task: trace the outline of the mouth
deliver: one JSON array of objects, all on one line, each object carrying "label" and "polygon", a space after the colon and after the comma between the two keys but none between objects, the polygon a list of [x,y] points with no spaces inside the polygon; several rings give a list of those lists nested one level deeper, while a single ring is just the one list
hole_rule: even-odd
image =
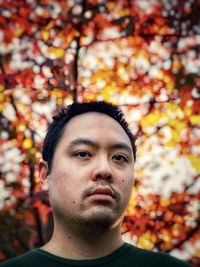
[{"label": "mouth", "polygon": [[98,186],[100,187],[97,187],[88,194],[88,197],[92,197],[93,199],[105,201],[109,200],[113,200],[115,198],[115,194],[113,190],[108,187]]}]

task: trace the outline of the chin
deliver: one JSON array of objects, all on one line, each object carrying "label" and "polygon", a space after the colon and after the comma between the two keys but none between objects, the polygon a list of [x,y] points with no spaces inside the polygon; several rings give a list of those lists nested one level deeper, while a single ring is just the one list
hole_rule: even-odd
[{"label": "chin", "polygon": [[110,210],[106,210],[105,207],[102,211],[97,210],[93,212],[90,212],[90,214],[85,214],[85,215],[78,218],[77,223],[80,225],[85,226],[83,227],[88,226],[85,228],[91,231],[93,230],[102,232],[106,231],[111,228],[115,225],[119,218],[117,217],[115,213]]}]

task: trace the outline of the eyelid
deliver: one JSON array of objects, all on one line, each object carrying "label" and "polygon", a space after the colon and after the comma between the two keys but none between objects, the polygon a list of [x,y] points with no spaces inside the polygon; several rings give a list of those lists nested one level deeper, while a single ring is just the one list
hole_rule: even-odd
[{"label": "eyelid", "polygon": [[[73,151],[73,156],[78,156],[78,154],[83,153],[87,154],[86,155],[86,157],[91,157],[92,155],[90,152],[82,149],[74,152]],[[83,156],[82,158],[84,158]],[[81,157],[80,156],[80,158],[81,158]]]},{"label": "eyelid", "polygon": [[[130,161],[129,160],[129,158],[126,154],[120,153],[116,154],[112,157],[121,156],[124,160],[126,162]],[[121,161],[120,159],[119,161]]]}]

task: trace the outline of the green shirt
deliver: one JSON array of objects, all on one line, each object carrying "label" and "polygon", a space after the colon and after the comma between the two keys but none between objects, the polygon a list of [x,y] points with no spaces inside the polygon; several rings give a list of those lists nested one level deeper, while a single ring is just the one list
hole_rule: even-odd
[{"label": "green shirt", "polygon": [[81,267],[85,266],[102,267],[161,267],[191,267],[188,263],[182,261],[169,255],[164,253],[147,251],[136,247],[132,245],[125,243],[119,248],[110,254],[106,256],[100,258],[89,260],[77,260],[67,259],[57,256],[38,248],[30,250],[30,251],[20,256],[2,263],[1,262],[0,267],[65,267],[74,266]]}]

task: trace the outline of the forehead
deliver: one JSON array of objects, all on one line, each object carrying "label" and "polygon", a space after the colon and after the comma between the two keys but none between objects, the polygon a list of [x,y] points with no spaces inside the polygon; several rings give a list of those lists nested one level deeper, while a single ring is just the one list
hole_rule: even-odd
[{"label": "forehead", "polygon": [[96,139],[104,137],[111,138],[114,140],[119,141],[119,139],[125,141],[130,145],[130,140],[128,136],[120,124],[115,120],[111,117],[103,113],[95,112],[86,112],[88,113],[81,114],[74,117],[69,121],[65,127],[64,132],[62,137],[66,139],[67,137],[67,140],[82,137],[92,138],[96,138]]}]

